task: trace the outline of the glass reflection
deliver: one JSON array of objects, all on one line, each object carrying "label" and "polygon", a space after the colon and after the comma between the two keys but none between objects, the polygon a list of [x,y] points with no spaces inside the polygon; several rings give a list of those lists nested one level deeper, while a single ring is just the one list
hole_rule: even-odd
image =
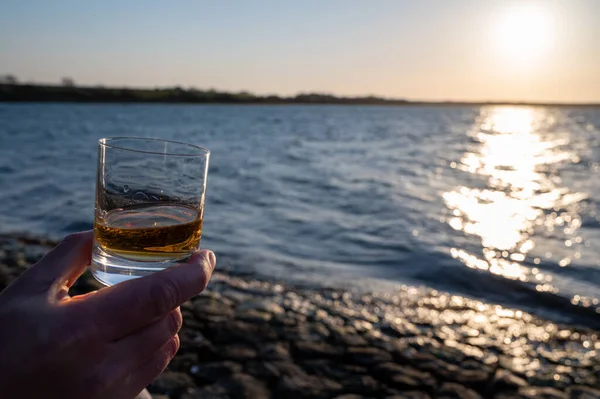
[{"label": "glass reflection", "polygon": [[[518,107],[491,107],[482,109],[479,120],[469,135],[475,143],[472,150],[464,154],[460,163],[450,165],[487,181],[481,188],[463,186],[443,194],[443,199],[453,215],[447,219],[450,226],[466,234],[480,237],[482,246],[481,254],[470,253],[457,247],[451,250],[452,256],[461,260],[466,266],[483,270],[512,279],[535,282],[539,291],[553,291],[551,276],[542,274],[537,268],[529,268],[523,265],[529,252],[535,247],[534,231],[540,226],[550,231],[557,225],[563,226],[565,233],[573,234],[580,225],[579,215],[570,213],[558,214],[553,209],[562,209],[570,203],[580,201],[582,197],[558,186],[560,180],[548,171],[553,164],[568,161],[577,161],[577,155],[565,149],[569,138],[546,139],[543,133],[554,121],[545,109]],[[532,263],[539,264],[541,259],[535,258]],[[567,266],[570,259],[563,262]]]}]

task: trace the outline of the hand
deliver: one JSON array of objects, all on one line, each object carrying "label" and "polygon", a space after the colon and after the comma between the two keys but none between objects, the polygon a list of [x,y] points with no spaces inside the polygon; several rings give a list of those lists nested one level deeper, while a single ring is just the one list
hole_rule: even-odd
[{"label": "hand", "polygon": [[0,294],[0,395],[4,397],[80,399],[132,399],[164,369],[179,349],[178,332],[183,321],[178,305],[204,290],[211,276],[216,260],[212,252],[205,250],[195,253],[188,262],[142,278],[131,280],[81,296],[69,297],[68,290],[90,262],[92,242],[92,232],[84,232],[69,236],[37,263],[25,272]]}]

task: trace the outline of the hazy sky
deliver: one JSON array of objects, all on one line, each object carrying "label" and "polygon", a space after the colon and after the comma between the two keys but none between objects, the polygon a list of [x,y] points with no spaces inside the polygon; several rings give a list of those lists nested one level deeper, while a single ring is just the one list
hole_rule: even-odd
[{"label": "hazy sky", "polygon": [[106,85],[208,87],[234,91],[247,90],[258,93],[294,94],[298,92],[315,91],[346,95],[369,94],[416,99],[565,101],[570,102],[600,102],[600,0],[396,0],[200,1],[160,1],[2,0],[0,4],[0,74],[11,73],[23,80],[57,83],[61,77],[70,76],[79,84]]}]

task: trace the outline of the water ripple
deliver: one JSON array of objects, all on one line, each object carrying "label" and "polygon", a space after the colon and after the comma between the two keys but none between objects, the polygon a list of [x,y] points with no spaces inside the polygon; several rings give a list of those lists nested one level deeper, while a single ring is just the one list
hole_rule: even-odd
[{"label": "water ripple", "polygon": [[117,135],[151,136],[192,142],[212,149],[202,246],[213,248],[233,268],[315,283],[362,286],[367,282],[419,284],[557,314],[587,316],[597,308],[600,285],[600,110],[588,108],[472,107],[199,106],[32,104],[0,104],[0,230],[59,236],[71,231],[89,228],[93,215],[97,145],[98,138]]}]

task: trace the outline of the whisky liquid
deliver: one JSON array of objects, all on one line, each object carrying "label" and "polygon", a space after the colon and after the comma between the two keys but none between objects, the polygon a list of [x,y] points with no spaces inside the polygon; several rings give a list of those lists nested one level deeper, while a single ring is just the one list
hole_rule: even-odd
[{"label": "whisky liquid", "polygon": [[105,251],[124,258],[139,261],[155,261],[172,260],[184,257],[188,255],[197,248],[201,237],[202,220],[198,211],[182,205],[163,205],[143,205],[114,210],[107,213],[102,217],[97,217],[94,224],[96,240]]}]

